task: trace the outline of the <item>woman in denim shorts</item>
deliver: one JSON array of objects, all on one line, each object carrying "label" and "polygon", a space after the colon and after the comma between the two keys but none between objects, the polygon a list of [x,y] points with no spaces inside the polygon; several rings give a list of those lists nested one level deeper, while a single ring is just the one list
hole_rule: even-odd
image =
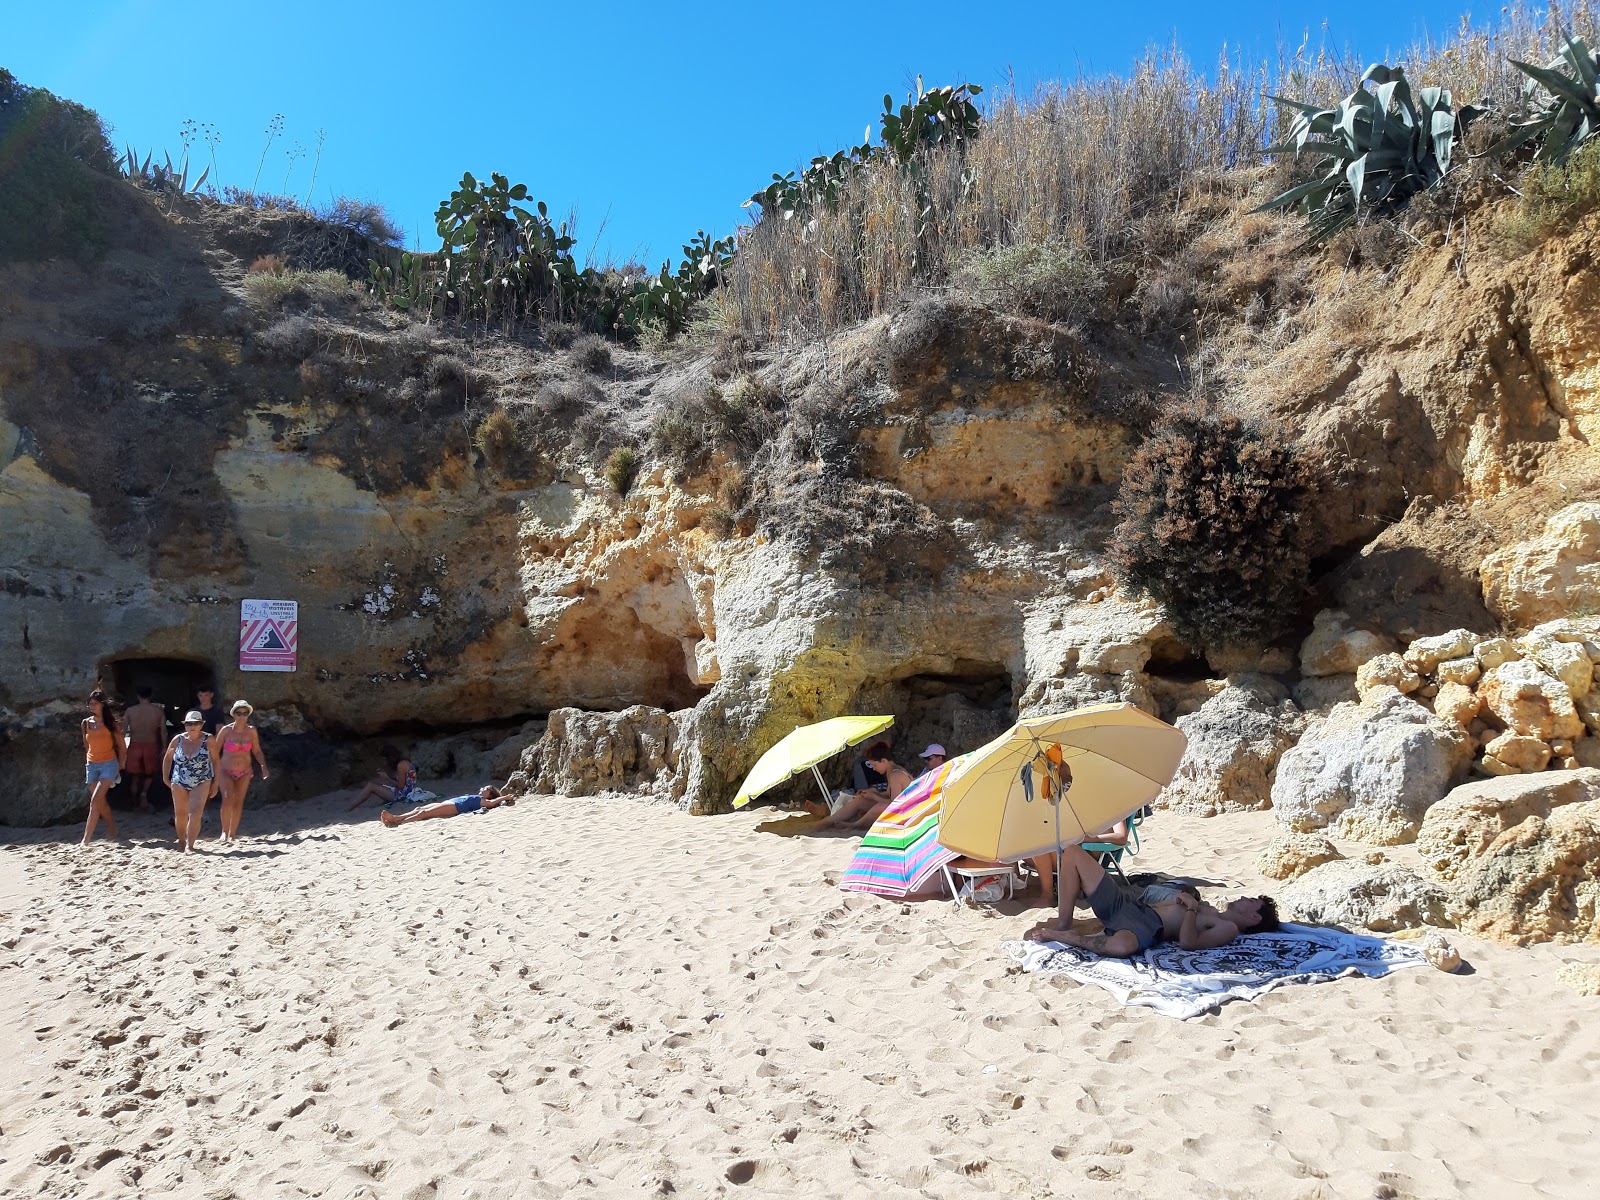
[{"label": "woman in denim shorts", "polygon": [[96,688],[88,697],[90,716],[81,722],[81,731],[86,757],[85,777],[89,792],[89,809],[83,843],[89,842],[102,816],[113,839],[119,836],[106,795],[120,778],[126,748],[116,717],[103,690]]}]

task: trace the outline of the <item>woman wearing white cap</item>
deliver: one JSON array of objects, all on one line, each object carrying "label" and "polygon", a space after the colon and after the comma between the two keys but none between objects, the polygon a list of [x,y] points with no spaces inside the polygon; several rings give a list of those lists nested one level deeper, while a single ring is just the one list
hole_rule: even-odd
[{"label": "woman wearing white cap", "polygon": [[257,730],[247,722],[254,707],[242,699],[235,702],[230,709],[233,720],[221,728],[215,738],[219,744],[219,759],[221,770],[222,807],[221,811],[222,841],[228,843],[235,840],[245,797],[253,777],[253,762],[260,762],[262,779],[269,777]]},{"label": "woman wearing white cap", "polygon": [[174,806],[174,824],[178,840],[185,854],[193,849],[199,837],[205,805],[218,773],[218,751],[214,740],[205,733],[202,712],[190,710],[183,719],[184,731],[172,739],[166,751],[162,767],[162,774],[171,792]]}]

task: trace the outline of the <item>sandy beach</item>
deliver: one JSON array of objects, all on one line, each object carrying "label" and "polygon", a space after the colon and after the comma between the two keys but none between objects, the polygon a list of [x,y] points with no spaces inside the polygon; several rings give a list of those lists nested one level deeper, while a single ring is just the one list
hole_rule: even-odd
[{"label": "sandy beach", "polygon": [[[706,819],[624,799],[531,799],[495,813],[385,830],[371,808],[347,818],[339,797],[247,810],[238,848],[214,850],[215,814],[208,814],[205,852],[185,859],[167,850],[165,819],[118,815],[129,841],[76,848],[76,830],[5,831],[0,861],[0,984],[6,996],[0,1051],[0,1194],[40,1196],[370,1197],[762,1195],[875,1196],[1573,1197],[1590,1195],[1600,1171],[1600,1009],[1556,981],[1562,961],[1600,959],[1600,947],[1500,948],[1453,935],[1471,973],[1418,970],[1281,991],[1188,1023],[1118,1005],[1099,989],[1014,973],[999,947],[1038,917],[1017,903],[983,911],[841,893],[833,885],[854,843],[761,833],[770,810]],[[1272,832],[1270,813],[1201,820],[1161,814],[1149,824],[1140,868],[1191,872],[1264,890],[1253,860]]]}]

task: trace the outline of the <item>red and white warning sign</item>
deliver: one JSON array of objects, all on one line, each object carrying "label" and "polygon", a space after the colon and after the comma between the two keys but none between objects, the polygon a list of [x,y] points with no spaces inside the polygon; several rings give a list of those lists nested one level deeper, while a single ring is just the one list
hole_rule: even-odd
[{"label": "red and white warning sign", "polygon": [[245,599],[241,601],[241,618],[239,652],[240,671],[261,671],[294,672],[297,660],[297,601]]}]

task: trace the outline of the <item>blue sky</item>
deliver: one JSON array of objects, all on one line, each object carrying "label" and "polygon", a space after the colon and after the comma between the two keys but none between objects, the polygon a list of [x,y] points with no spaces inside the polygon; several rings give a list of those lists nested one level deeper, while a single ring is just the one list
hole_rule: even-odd
[{"label": "blue sky", "polygon": [[1040,80],[1125,70],[1145,46],[1176,41],[1198,62],[1212,64],[1223,46],[1270,55],[1281,40],[1297,46],[1307,29],[1374,60],[1424,34],[1447,35],[1465,12],[1482,21],[1498,13],[1499,5],[1419,2],[1363,5],[1236,0],[1230,3],[919,3],[914,5],[713,3],[347,3],[336,0],[247,5],[183,0],[0,0],[0,63],[23,81],[88,104],[114,127],[113,142],[180,152],[179,129],[186,117],[218,127],[220,182],[248,187],[256,175],[271,118],[283,114],[283,134],[268,148],[259,187],[306,196],[318,129],[326,131],[313,202],[343,194],[380,201],[424,248],[435,248],[431,213],[464,171],[506,173],[560,213],[576,208],[580,240],[600,256],[658,263],[700,227],[725,235],[743,218],[739,204],[773,174],[858,141],[889,91],[900,101],[920,71],[929,86],[964,80],[990,86],[1012,74],[1025,89]]}]

